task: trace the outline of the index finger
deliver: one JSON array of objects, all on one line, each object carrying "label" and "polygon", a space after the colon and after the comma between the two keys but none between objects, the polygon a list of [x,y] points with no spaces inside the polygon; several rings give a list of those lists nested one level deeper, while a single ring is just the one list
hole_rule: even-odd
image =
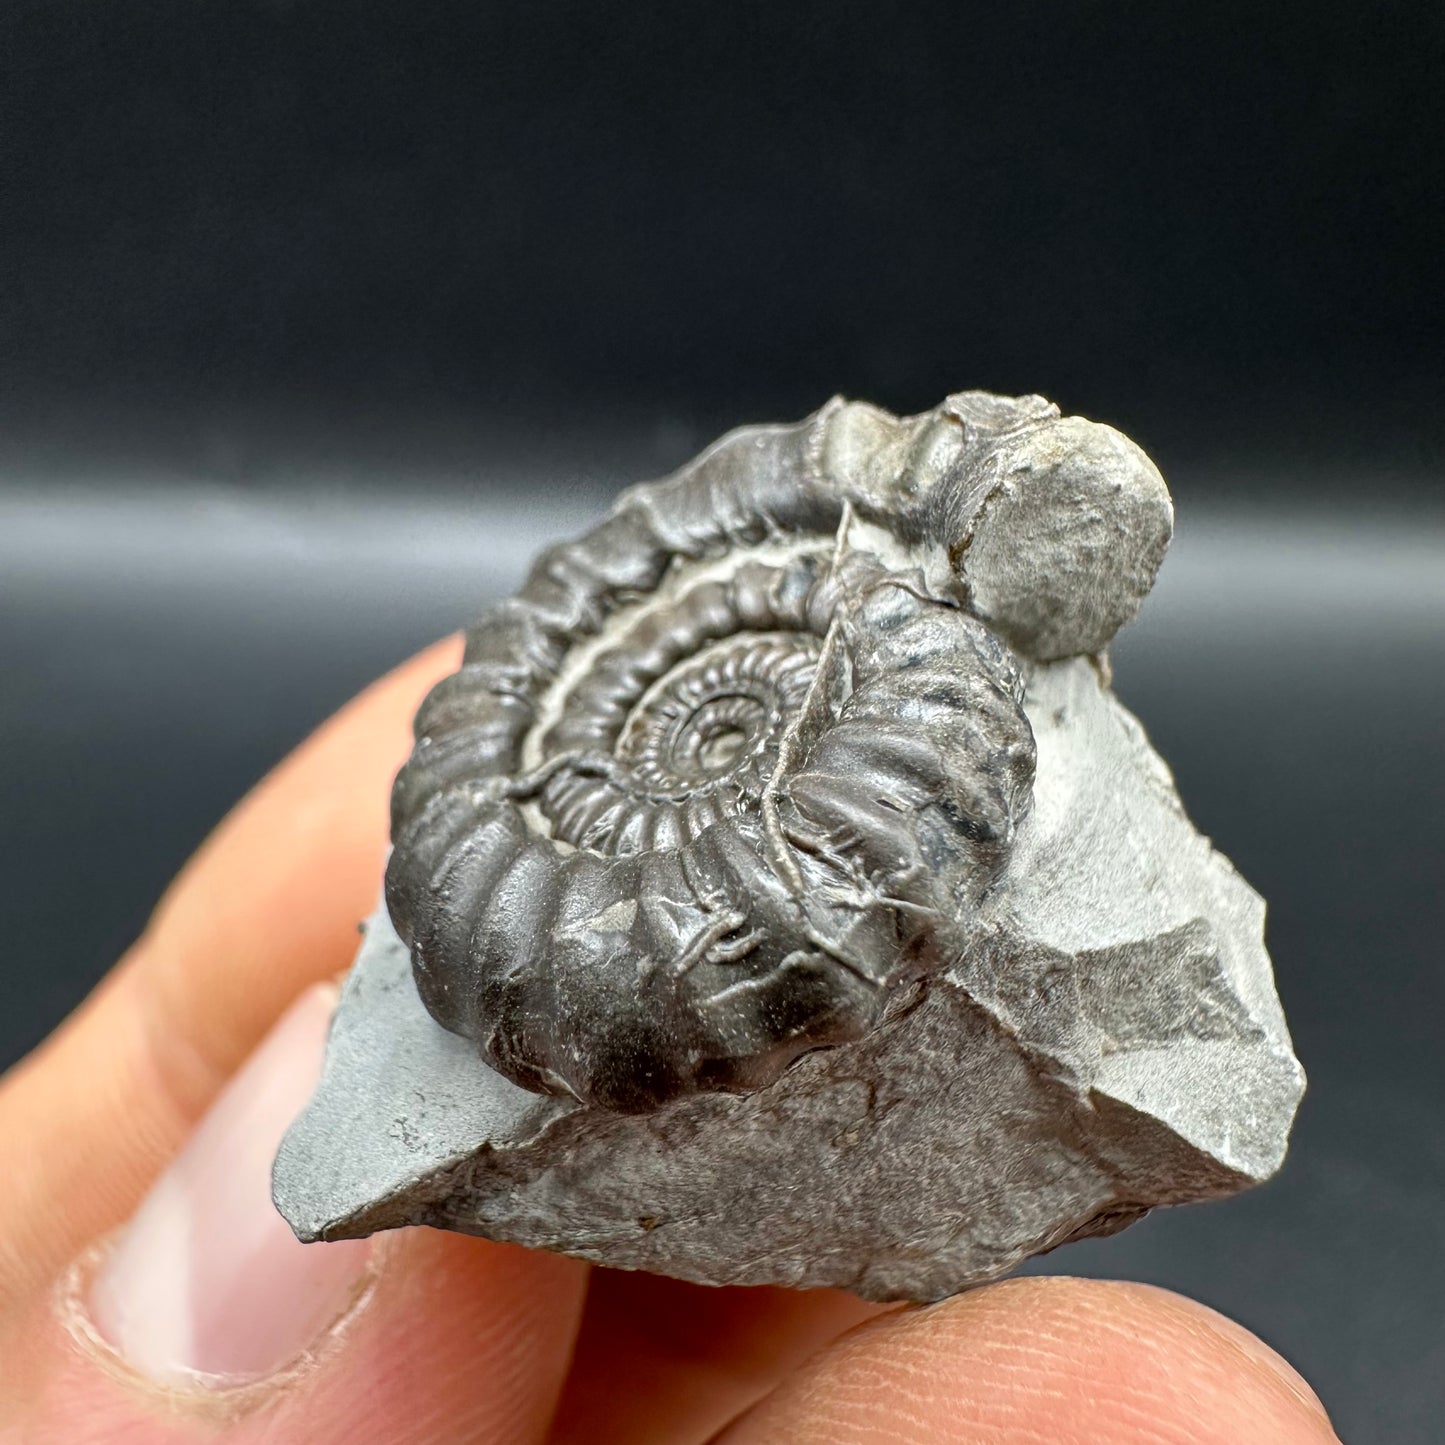
[{"label": "index finger", "polygon": [[226,817],[164,895],[143,935],[113,972],[62,1027],[0,1082],[0,1142],[18,1166],[0,1204],[0,1298],[13,1298],[50,1280],[85,1244],[124,1219],[218,1091],[287,1005],[306,985],[346,968],[356,947],[358,922],[373,906],[380,886],[387,832],[387,784],[410,747],[410,719],[427,689],[459,664],[460,640],[454,637],[429,647],[366,690],[314,733]]}]

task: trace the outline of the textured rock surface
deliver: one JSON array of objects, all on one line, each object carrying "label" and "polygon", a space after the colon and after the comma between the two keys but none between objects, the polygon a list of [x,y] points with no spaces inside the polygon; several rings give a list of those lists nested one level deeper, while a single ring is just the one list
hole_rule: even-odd
[{"label": "textured rock surface", "polygon": [[409,1223],[434,1224],[706,1282],[845,1286],[873,1298],[933,1299],[1000,1275],[1041,1249],[1124,1226],[1149,1207],[1230,1194],[1277,1169],[1303,1083],[1273,989],[1259,899],[1186,820],[1164,765],[1085,659],[1032,667],[1024,703],[1039,749],[1033,811],[987,914],[987,941],[859,1042],[807,1055],[767,1089],[748,1095],[691,1095],[646,1116],[621,1115],[522,1090],[479,1062],[472,1044],[436,1026],[417,998],[406,953],[383,914],[374,919],[342,999],[319,1092],[283,1142],[275,1173],[277,1204],[303,1239],[350,1237]]}]

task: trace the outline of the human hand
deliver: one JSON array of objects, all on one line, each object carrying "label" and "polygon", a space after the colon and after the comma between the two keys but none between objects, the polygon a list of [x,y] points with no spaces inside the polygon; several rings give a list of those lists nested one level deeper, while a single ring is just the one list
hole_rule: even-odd
[{"label": "human hand", "polygon": [[334,1245],[299,1245],[269,1203],[269,1164],[276,1141],[314,1083],[337,973],[347,965],[379,882],[385,841],[385,779],[407,753],[410,716],[426,687],[456,666],[456,642],[424,652],[349,705],[243,800],[179,876],[138,944],[69,1021],[0,1083],[0,1155],[8,1166],[0,1213],[0,1441],[36,1445],[302,1445],[645,1445],[905,1442],[1296,1445],[1336,1439],[1308,1385],[1250,1333],[1195,1302],[1138,1284],[1031,1278],[997,1284],[926,1309],[877,1309],[838,1292],[702,1288],[424,1229]]}]

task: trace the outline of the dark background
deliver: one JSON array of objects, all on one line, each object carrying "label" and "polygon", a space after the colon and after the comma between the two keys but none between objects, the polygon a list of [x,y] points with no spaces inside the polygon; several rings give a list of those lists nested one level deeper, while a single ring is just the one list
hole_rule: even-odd
[{"label": "dark background", "polygon": [[1445,1400],[1442,875],[1445,571],[1441,566],[1443,13],[1419,3],[876,5],[51,4],[10,4],[0,24],[0,1064],[40,1039],[132,939],[169,875],[236,796],[357,686],[514,584],[536,544],[587,524],[619,482],[669,470],[726,425],[805,414],[836,390],[914,411],[965,385],[1041,393],[1130,432],[1160,463],[1179,501],[1179,537],[1150,607],[1116,649],[1118,687],[1174,766],[1190,811],[1267,897],[1281,992],[1313,1084],[1280,1179],[1237,1203],[1177,1211],[1045,1263],[1167,1282],[1232,1312],[1290,1355],[1317,1386],[1348,1440],[1436,1441]]}]

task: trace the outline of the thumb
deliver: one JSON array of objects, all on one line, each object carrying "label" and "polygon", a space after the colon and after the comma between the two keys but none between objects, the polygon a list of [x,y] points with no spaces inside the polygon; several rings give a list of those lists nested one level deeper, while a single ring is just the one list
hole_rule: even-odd
[{"label": "thumb", "polygon": [[270,1162],[281,1134],[314,1085],[334,995],[331,985],[314,985],[303,993],[231,1080],[125,1225],[68,1271],[56,1297],[39,1300],[6,1369],[20,1361],[13,1406],[25,1445],[145,1442],[154,1445],[271,1440],[416,1445],[474,1439],[524,1443],[544,1436],[571,1353],[587,1272],[571,1261],[423,1230],[373,1240],[302,1246],[269,1202]]}]

